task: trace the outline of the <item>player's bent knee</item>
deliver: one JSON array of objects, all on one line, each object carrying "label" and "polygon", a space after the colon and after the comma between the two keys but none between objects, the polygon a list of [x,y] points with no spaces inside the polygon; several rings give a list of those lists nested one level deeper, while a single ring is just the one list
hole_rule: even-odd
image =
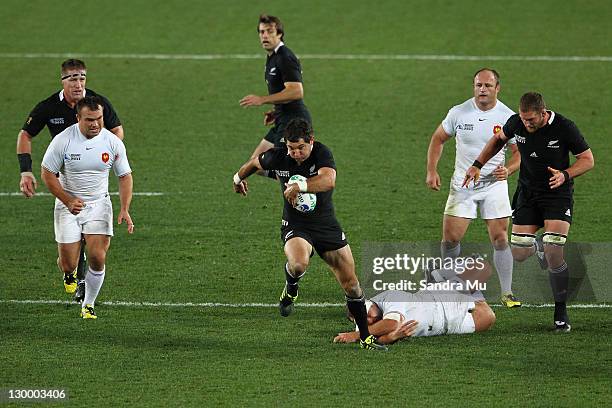
[{"label": "player's bent knee", "polygon": [[496,322],[496,315],[487,303],[483,302],[478,302],[475,309],[472,313],[474,320],[476,332],[481,332],[489,330]]},{"label": "player's bent knee", "polygon": [[503,250],[507,248],[508,246],[508,241],[506,236],[505,234],[503,235],[497,236],[493,238],[492,243],[494,249],[499,250]]}]

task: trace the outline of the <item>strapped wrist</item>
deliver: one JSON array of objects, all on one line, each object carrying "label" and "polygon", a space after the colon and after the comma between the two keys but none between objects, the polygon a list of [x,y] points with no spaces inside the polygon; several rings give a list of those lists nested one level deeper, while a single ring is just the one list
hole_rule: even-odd
[{"label": "strapped wrist", "polygon": [[475,159],[472,165],[474,167],[479,168],[477,169],[482,169],[483,165],[480,161],[476,160]]},{"label": "strapped wrist", "polygon": [[566,170],[562,170],[561,172],[563,173],[565,178],[564,183],[569,181],[571,178],[569,174]]},{"label": "strapped wrist", "polygon": [[233,177],[233,182],[235,185],[239,185],[242,181],[242,180],[239,176],[238,171]]},{"label": "strapped wrist", "polygon": [[32,172],[32,161],[31,154],[29,153],[21,153],[17,154],[20,167],[20,171],[21,173],[26,172]]}]

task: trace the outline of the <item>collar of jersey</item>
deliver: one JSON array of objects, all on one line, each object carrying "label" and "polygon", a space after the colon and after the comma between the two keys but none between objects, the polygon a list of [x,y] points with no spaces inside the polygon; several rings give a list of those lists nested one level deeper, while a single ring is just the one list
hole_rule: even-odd
[{"label": "collar of jersey", "polygon": [[284,46],[284,42],[282,40],[274,50],[274,53],[278,53],[277,52],[280,48],[280,47]]}]

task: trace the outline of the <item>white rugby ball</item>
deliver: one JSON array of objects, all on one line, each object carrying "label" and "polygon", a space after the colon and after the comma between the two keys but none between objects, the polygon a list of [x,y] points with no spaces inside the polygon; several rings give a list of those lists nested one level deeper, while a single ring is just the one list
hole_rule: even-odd
[{"label": "white rugby ball", "polygon": [[[299,193],[294,208],[299,211],[305,213],[313,211],[316,207],[317,199],[316,194],[310,193]],[[307,181],[307,179],[300,175],[292,175],[288,181],[288,185],[300,181]]]}]

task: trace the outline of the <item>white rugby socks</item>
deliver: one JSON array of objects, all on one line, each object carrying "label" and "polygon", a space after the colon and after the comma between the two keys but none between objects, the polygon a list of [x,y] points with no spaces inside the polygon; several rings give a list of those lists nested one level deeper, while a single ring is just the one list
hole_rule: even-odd
[{"label": "white rugby socks", "polygon": [[93,306],[98,295],[101,287],[103,283],[105,275],[105,268],[101,271],[93,271],[89,266],[88,272],[85,278],[85,296],[83,301],[83,305],[89,305]]},{"label": "white rugby socks", "polygon": [[494,254],[493,258],[495,267],[499,278],[501,290],[502,294],[507,294],[512,293],[513,260],[512,253],[510,247],[506,245],[506,248],[502,250],[494,249]]}]

